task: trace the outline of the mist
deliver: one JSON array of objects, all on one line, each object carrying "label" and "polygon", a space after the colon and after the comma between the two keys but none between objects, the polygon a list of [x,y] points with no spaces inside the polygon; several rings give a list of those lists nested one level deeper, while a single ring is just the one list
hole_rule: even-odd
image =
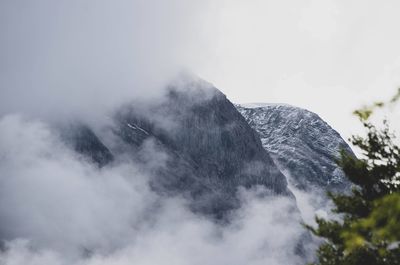
[{"label": "mist", "polygon": [[115,107],[131,99],[152,100],[162,95],[166,84],[182,71],[186,71],[188,66],[193,65],[203,54],[200,48],[203,41],[207,40],[202,30],[204,10],[210,5],[209,0],[198,3],[179,0],[167,1],[145,1],[141,0],[127,1],[90,0],[80,1],[19,1],[7,0],[0,3],[0,97],[2,101],[0,108],[0,114],[17,112],[41,117],[45,119],[76,116],[95,118],[101,118]]},{"label": "mist", "polygon": [[[1,223],[0,234],[4,240],[0,263],[5,264],[132,264],[225,264],[301,264],[302,259],[294,253],[298,240],[304,233],[297,212],[293,211],[293,201],[286,197],[260,196],[265,193],[261,186],[249,190],[239,189],[238,194],[243,207],[230,213],[230,223],[222,224],[200,214],[193,213],[188,207],[189,199],[181,196],[163,196],[153,191],[148,185],[151,177],[133,163],[120,162],[100,169],[65,146],[52,126],[42,121],[29,119],[16,115],[7,115],[0,120],[0,217]],[[163,155],[149,146],[150,157],[156,159]]]}]

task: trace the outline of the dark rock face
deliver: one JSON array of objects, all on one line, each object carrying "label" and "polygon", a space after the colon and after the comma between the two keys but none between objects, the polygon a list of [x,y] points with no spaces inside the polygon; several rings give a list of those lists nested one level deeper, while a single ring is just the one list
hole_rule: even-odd
[{"label": "dark rock face", "polygon": [[303,190],[308,190],[311,186],[315,186],[330,190],[342,191],[349,188],[349,183],[346,179],[343,172],[335,161],[340,157],[340,150],[352,153],[351,149],[336,131],[334,130],[316,114],[306,110],[286,105],[269,105],[265,104],[262,106],[253,106],[249,107],[237,106],[238,109],[245,118],[252,128],[256,130],[259,134],[264,147],[279,165],[286,170],[295,186]]},{"label": "dark rock face", "polygon": [[96,164],[100,167],[104,166],[109,163],[113,161],[114,157],[107,147],[103,144],[93,131],[87,126],[83,124],[79,123],[71,124],[67,126],[62,126],[60,130],[61,132],[61,137],[67,145],[70,145],[76,152],[81,154]]},{"label": "dark rock face", "polygon": [[[184,84],[184,88],[171,86],[165,98],[161,103],[153,104],[144,107],[134,103],[121,107],[114,116],[114,125],[111,129],[119,144],[109,150],[91,130],[80,129],[69,138],[77,151],[90,157],[94,161],[102,164],[111,161],[111,157],[117,157],[122,154],[142,166],[146,172],[151,172],[154,177],[151,181],[152,187],[161,193],[168,194],[179,194],[193,198],[193,210],[220,217],[227,211],[240,206],[236,195],[237,189],[242,186],[247,188],[262,184],[272,194],[291,195],[287,188],[286,178],[280,171],[262,145],[258,134],[253,130],[231,102],[219,91],[204,82],[193,81]],[[161,154],[161,160],[154,159]]]}]

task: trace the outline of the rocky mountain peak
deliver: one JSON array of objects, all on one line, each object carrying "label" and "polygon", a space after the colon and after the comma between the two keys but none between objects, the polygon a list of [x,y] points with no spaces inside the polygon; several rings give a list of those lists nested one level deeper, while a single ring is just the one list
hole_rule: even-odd
[{"label": "rocky mountain peak", "polygon": [[341,150],[352,153],[350,148],[337,132],[316,114],[304,109],[284,104],[251,104],[247,105],[237,105],[237,109],[244,116],[251,127],[257,131],[261,139],[263,146],[269,153],[280,167],[285,170],[295,185],[301,189],[306,190],[313,186],[331,190],[342,190],[348,188],[348,184],[343,172],[339,167],[336,162],[340,155]]}]

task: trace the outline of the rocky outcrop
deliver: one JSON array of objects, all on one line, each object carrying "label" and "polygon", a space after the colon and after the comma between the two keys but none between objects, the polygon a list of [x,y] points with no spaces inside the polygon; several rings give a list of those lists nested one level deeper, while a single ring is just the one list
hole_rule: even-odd
[{"label": "rocky outcrop", "polygon": [[352,153],[350,148],[337,132],[333,129],[316,114],[301,108],[280,104],[262,104],[260,105],[242,106],[238,105],[237,108],[246,119],[250,126],[257,131],[261,139],[263,146],[274,159],[277,164],[286,172],[295,186],[303,190],[308,190],[314,186],[327,190],[342,191],[349,188],[349,183],[345,177],[343,172],[336,162],[340,155],[341,150]]}]

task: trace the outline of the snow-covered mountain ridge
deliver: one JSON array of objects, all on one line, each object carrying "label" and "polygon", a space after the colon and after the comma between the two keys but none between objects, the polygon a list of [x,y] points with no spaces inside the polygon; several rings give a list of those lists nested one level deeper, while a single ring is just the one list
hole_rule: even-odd
[{"label": "snow-covered mountain ridge", "polygon": [[253,104],[236,105],[237,109],[245,118],[251,127],[257,131],[260,136],[263,146],[279,166],[285,170],[290,176],[291,180],[296,187],[304,190],[308,190],[314,186],[321,188],[340,191],[349,187],[348,182],[345,177],[343,172],[335,161],[340,157],[340,150],[344,150],[351,153],[351,149],[338,133],[316,114],[307,110],[285,104],[277,104],[255,103]]}]

